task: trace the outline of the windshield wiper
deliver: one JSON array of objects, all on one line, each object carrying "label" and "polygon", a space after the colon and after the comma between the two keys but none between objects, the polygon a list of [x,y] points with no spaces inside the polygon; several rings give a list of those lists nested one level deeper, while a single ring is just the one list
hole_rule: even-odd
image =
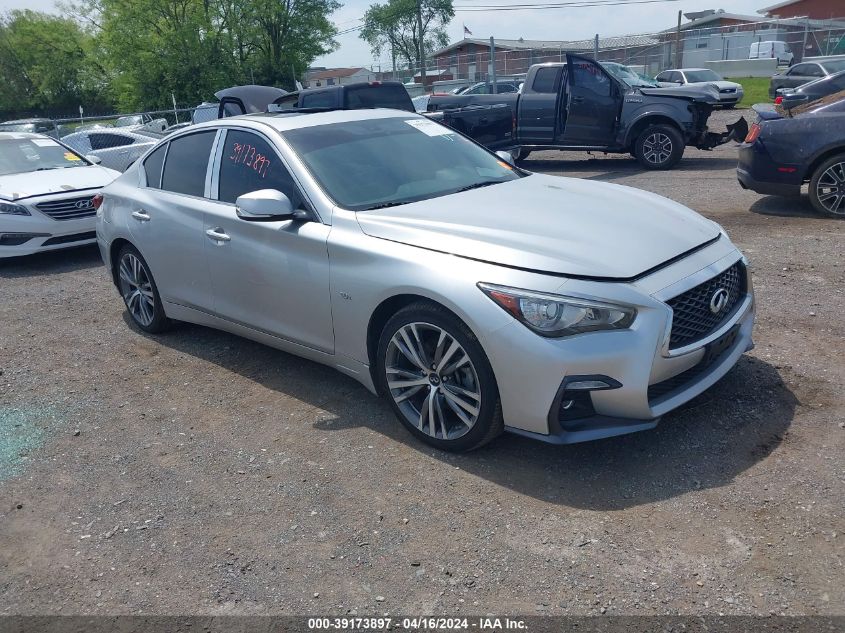
[{"label": "windshield wiper", "polygon": [[471,190],[496,184],[499,184],[505,181],[496,180],[498,181],[484,181],[472,184],[459,189],[455,192],[458,193],[463,192]]},{"label": "windshield wiper", "polygon": [[406,202],[393,201],[381,203],[368,207],[363,210],[367,211],[381,209],[386,208],[403,205],[408,203]]}]

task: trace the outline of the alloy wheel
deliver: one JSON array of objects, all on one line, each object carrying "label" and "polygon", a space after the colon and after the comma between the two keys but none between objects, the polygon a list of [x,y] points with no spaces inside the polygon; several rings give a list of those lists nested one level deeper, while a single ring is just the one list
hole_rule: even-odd
[{"label": "alloy wheel", "polygon": [[650,164],[659,165],[666,162],[671,157],[673,149],[672,140],[665,134],[661,132],[654,132],[647,137],[643,143],[643,156]]},{"label": "alloy wheel", "polygon": [[147,327],[153,322],[156,313],[155,306],[155,299],[151,283],[145,267],[138,257],[131,252],[127,252],[122,256],[119,266],[119,280],[121,293],[126,305],[136,322]]},{"label": "alloy wheel", "polygon": [[822,173],[816,184],[816,195],[819,203],[829,212],[833,214],[841,215],[845,214],[845,162],[840,162],[832,165]]},{"label": "alloy wheel", "polygon": [[474,427],[480,414],[482,394],[478,374],[467,352],[450,333],[434,324],[415,322],[401,326],[393,335],[385,352],[385,373],[390,394],[403,416],[415,427],[432,438],[443,440],[452,440],[462,437]]}]

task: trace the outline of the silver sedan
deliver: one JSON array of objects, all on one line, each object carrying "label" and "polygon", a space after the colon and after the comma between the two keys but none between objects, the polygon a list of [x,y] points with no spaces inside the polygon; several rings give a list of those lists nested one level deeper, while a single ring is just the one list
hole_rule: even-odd
[{"label": "silver sedan", "polygon": [[101,164],[105,167],[119,171],[124,171],[136,160],[156,144],[159,139],[148,136],[135,132],[113,128],[101,127],[72,133],[62,138],[63,142],[81,154],[97,156],[101,160]]},{"label": "silver sedan", "polygon": [[155,334],[176,319],[226,330],[334,367],[387,398],[400,421],[419,439],[446,450],[471,450],[507,431],[554,443],[578,442],[653,428],[660,417],[715,384],[752,345],[754,299],[745,259],[718,225],[673,202],[650,193],[611,184],[530,174],[449,129],[421,116],[392,110],[250,115],[199,124],[166,139],[103,191],[96,232],[103,258],[137,328]]}]

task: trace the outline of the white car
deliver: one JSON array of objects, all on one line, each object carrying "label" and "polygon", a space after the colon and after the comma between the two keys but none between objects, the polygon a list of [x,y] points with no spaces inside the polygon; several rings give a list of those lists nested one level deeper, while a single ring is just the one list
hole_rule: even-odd
[{"label": "white car", "polygon": [[130,165],[158,142],[159,138],[154,138],[132,131],[113,128],[101,128],[72,133],[62,138],[63,142],[80,154],[96,156],[100,159],[103,166],[119,171],[125,171]]},{"label": "white car", "polygon": [[160,134],[164,132],[168,127],[167,120],[163,118],[154,119],[148,114],[130,115],[118,118],[114,123],[114,127],[119,128],[125,128],[132,131],[141,132],[152,132]]},{"label": "white car", "polygon": [[96,158],[83,157],[58,141],[43,135],[20,133],[0,133],[0,258],[24,255],[45,251],[95,243],[95,197],[103,187],[119,176],[119,172],[98,165]]},{"label": "white car", "polygon": [[672,84],[684,86],[699,86],[712,85],[718,89],[720,103],[723,107],[732,108],[744,97],[744,91],[742,85],[734,82],[724,80],[721,76],[712,70],[704,68],[691,68],[687,69],[666,70],[657,75],[655,81],[661,84]]}]

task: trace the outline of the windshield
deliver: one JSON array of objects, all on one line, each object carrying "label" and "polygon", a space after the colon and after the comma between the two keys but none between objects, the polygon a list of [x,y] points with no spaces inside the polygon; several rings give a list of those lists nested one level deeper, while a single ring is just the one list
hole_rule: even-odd
[{"label": "windshield", "polygon": [[5,132],[18,132],[35,133],[35,124],[31,123],[4,123],[0,125],[0,131]]},{"label": "windshield", "polygon": [[711,70],[695,70],[691,71],[684,71],[684,76],[685,74],[688,83],[716,81],[723,81],[722,77],[713,71]]},{"label": "windshield", "polygon": [[85,166],[90,164],[77,154],[54,140],[46,138],[31,138],[27,139],[0,139],[0,175],[48,170],[70,167]]},{"label": "windshield", "polygon": [[361,211],[424,200],[482,186],[493,185],[521,177],[512,167],[449,128],[424,118],[397,117],[372,119],[315,126],[287,131],[282,134],[301,158],[309,170],[325,191],[338,205],[356,211]]},{"label": "windshield", "polygon": [[629,68],[621,64],[609,63],[602,66],[615,77],[622,80],[630,86],[635,87],[658,87],[657,83],[639,75]]},{"label": "windshield", "polygon": [[143,120],[141,114],[136,116],[132,116],[122,117],[118,119],[115,123],[115,127],[120,127],[138,125],[143,125]]}]

